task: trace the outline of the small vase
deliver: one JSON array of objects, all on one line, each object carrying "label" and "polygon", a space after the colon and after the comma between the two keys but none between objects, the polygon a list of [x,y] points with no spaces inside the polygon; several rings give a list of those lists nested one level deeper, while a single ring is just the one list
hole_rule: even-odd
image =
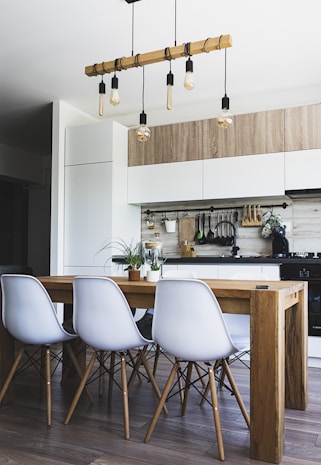
[{"label": "small vase", "polygon": [[140,279],[140,270],[138,269],[130,269],[132,270],[128,270],[128,277],[129,281],[139,281]]},{"label": "small vase", "polygon": [[160,270],[148,270],[147,273],[147,281],[150,282],[157,282],[160,278]]}]

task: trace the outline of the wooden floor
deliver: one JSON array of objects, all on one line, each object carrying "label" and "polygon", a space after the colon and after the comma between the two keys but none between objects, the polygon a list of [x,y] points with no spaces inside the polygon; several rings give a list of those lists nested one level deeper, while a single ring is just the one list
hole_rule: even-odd
[{"label": "wooden floor", "polygon": [[[90,385],[95,401],[94,405],[89,404],[87,397],[83,395],[69,425],[63,425],[63,420],[77,383],[60,386],[60,372],[56,372],[52,385],[53,395],[53,423],[51,427],[46,426],[45,399],[39,395],[39,375],[33,371],[20,375],[16,380],[16,399],[14,403],[0,408],[0,464],[5,463],[11,465],[87,465],[91,464],[100,465],[207,465],[219,462],[211,408],[208,404],[199,407],[200,396],[195,390],[191,389],[187,415],[183,419],[180,415],[180,403],[177,395],[172,397],[167,403],[169,412],[167,416],[162,413],[151,440],[147,445],[143,441],[156,401],[149,382],[137,380],[130,393],[131,440],[126,441],[123,437],[122,408],[121,392],[115,386],[112,404],[108,406],[106,388],[103,396],[99,399],[97,379]],[[306,412],[286,410],[285,453],[282,464],[309,465],[321,463],[321,369],[309,368],[309,405]],[[259,463],[249,459],[249,433],[234,398],[225,388],[219,391],[219,399],[226,459],[225,464],[241,465]],[[248,409],[249,407],[249,370],[238,362],[233,365],[233,371]],[[170,365],[163,356],[157,375],[158,384],[162,387]]]}]

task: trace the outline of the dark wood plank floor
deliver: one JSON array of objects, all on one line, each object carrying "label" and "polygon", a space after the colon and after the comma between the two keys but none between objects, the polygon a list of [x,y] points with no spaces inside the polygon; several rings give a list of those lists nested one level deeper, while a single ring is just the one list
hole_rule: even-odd
[{"label": "dark wood plank floor", "polygon": [[[60,374],[58,369],[53,380],[53,420],[51,428],[46,425],[46,414],[45,399],[39,395],[39,376],[34,372],[23,373],[16,380],[16,399],[14,403],[0,408],[0,463],[12,465],[90,465],[139,465],[144,464],[165,465],[207,465],[219,462],[211,408],[208,404],[199,407],[200,396],[191,388],[187,417],[181,418],[179,398],[175,396],[168,401],[169,415],[162,414],[151,439],[147,445],[143,441],[156,401],[149,382],[137,380],[130,393],[130,415],[131,439],[127,441],[123,438],[122,401],[121,392],[115,387],[112,404],[108,405],[106,392],[99,398],[97,380],[90,385],[95,401],[94,405],[89,404],[87,397],[83,395],[69,425],[63,425],[63,420],[72,397],[77,382],[60,386]],[[309,368],[309,406],[306,412],[286,410],[285,455],[281,465],[309,465],[321,463],[321,369]],[[235,400],[225,388],[219,392],[219,399],[226,459],[225,463],[242,465],[260,463],[249,459],[249,433]],[[249,407],[249,370],[238,362],[233,365],[233,371],[248,409]],[[169,362],[162,358],[156,378],[162,388],[169,367]]]}]

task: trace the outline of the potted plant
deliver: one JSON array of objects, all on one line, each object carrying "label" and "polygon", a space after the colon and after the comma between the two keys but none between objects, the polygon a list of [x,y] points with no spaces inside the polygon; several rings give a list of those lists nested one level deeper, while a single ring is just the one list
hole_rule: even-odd
[{"label": "potted plant", "polygon": [[125,262],[128,266],[123,270],[128,272],[128,276],[130,281],[140,280],[140,268],[144,262],[143,258],[142,249],[142,241],[135,243],[132,241],[128,243],[121,239],[109,242],[103,246],[100,250],[101,251],[111,247],[119,251],[122,255]]},{"label": "potted plant", "polygon": [[156,282],[160,279],[161,273],[161,269],[163,264],[165,263],[166,259],[159,260],[156,256],[150,266],[150,270],[147,271],[147,278],[146,276],[147,281],[152,282]]}]

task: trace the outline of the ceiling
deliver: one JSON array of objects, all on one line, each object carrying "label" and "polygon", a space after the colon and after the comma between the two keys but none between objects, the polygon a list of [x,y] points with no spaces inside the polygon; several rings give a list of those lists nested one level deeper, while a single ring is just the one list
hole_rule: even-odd
[{"label": "ceiling", "polygon": [[[43,108],[53,101],[62,100],[97,118],[99,77],[86,77],[84,73],[85,66],[131,55],[133,44],[134,55],[175,45],[175,0],[141,0],[131,5],[124,0],[57,0],[49,2],[42,0],[0,0],[0,61],[1,65],[0,90],[0,125],[18,111],[26,115],[31,108]],[[176,37],[177,45],[230,33],[234,44],[227,52],[227,88],[231,109],[235,114],[321,101],[321,71],[320,58],[321,32],[318,0],[272,0],[268,1],[248,0],[177,0]],[[175,81],[172,111],[166,111],[166,77],[169,67],[167,62],[145,66],[145,108],[150,126],[177,121],[216,117],[224,90],[224,50],[193,56],[196,85],[194,91],[186,91],[183,87],[185,59],[177,59],[172,64]],[[105,117],[117,120],[130,127],[138,124],[142,97],[142,68],[126,70],[118,74],[121,103],[116,108],[106,104]],[[110,76],[106,75],[106,87],[109,94]],[[134,30],[132,35],[133,5],[134,9]],[[0,131],[0,141],[5,133]]]}]

